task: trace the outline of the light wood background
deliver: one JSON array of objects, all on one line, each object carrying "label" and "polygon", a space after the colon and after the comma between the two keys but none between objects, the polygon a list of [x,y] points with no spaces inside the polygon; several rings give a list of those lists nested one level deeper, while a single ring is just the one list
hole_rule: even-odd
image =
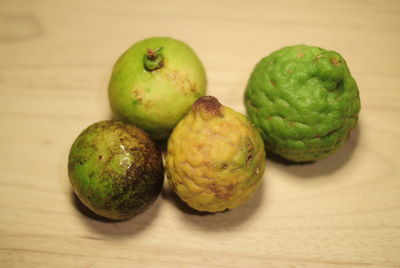
[{"label": "light wood background", "polygon": [[[400,2],[395,0],[339,1],[234,1],[228,0],[210,1],[103,1],[0,0],[0,267],[285,267],[400,267],[400,86]],[[347,61],[360,89],[362,108],[358,127],[342,150],[325,160],[309,165],[287,165],[268,159],[265,180],[260,189],[248,203],[233,211],[212,215],[200,215],[187,210],[166,188],[153,206],[146,212],[128,221],[116,223],[100,221],[92,216],[74,199],[67,175],[67,156],[71,143],[83,129],[93,122],[110,118],[106,89],[112,65],[122,52],[135,42],[150,36],[170,36],[183,40],[193,47],[205,65],[209,81],[208,94],[218,97],[221,102],[243,112],[242,94],[252,68],[262,57],[284,46],[303,43],[339,51]]]}]

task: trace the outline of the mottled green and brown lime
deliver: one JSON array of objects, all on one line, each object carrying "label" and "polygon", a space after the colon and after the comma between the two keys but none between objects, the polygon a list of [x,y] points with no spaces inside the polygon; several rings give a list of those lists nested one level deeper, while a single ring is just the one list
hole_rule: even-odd
[{"label": "mottled green and brown lime", "polygon": [[196,101],[188,115],[175,127],[168,141],[168,148],[166,158],[166,172],[171,187],[183,201],[193,208],[201,211],[216,212],[234,208],[245,202],[259,186],[265,167],[265,153],[262,139],[258,132],[244,115],[220,104],[216,98],[209,96],[205,96]]},{"label": "mottled green and brown lime", "polygon": [[295,162],[314,161],[325,157],[338,150],[348,138],[351,130],[355,127],[360,109],[360,102],[357,84],[352,76],[344,59],[336,52],[304,45],[299,45],[283,48],[262,59],[257,65],[251,75],[245,93],[245,104],[249,118],[261,131],[267,149],[285,158]]},{"label": "mottled green and brown lime", "polygon": [[131,47],[119,58],[114,67],[109,85],[109,99],[113,113],[120,119],[134,124],[148,132],[154,139],[162,139],[168,136],[174,127],[183,117],[197,99],[205,94],[206,88],[206,77],[203,65],[193,50],[186,43],[170,38],[153,37],[146,39],[135,44]]},{"label": "mottled green and brown lime", "polygon": [[161,153],[154,143],[144,131],[132,125],[118,121],[103,121],[91,125],[80,134],[72,145],[69,156],[68,169],[69,178],[75,192],[81,201],[95,213],[104,217],[117,220],[123,220],[141,212],[151,205],[161,191],[164,173]]}]

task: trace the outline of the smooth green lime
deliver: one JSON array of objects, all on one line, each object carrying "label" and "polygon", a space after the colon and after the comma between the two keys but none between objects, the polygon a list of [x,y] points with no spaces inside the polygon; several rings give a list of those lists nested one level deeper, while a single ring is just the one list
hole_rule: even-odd
[{"label": "smooth green lime", "polygon": [[167,137],[173,128],[188,111],[193,103],[206,92],[206,75],[202,64],[196,54],[186,43],[170,38],[155,37],[146,39],[135,44],[131,47],[119,58],[114,67],[109,85],[109,99],[113,113],[121,120],[132,123],[146,131],[155,139],[162,139]]}]

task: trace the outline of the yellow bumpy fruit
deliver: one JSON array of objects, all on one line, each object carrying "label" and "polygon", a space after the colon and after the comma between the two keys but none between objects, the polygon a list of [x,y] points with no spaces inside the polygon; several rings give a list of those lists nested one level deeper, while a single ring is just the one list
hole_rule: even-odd
[{"label": "yellow bumpy fruit", "polygon": [[257,131],[247,117],[227,107],[220,104],[216,98],[207,96],[199,99],[194,103],[191,110],[179,123],[172,132],[168,142],[168,149],[166,157],[166,172],[170,186],[183,201],[193,208],[200,211],[216,212],[235,208],[245,202],[260,185],[265,167],[265,153],[263,141]]}]

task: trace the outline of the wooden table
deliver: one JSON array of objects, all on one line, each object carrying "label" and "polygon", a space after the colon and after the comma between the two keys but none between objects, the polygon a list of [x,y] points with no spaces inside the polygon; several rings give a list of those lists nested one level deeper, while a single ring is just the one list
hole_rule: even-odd
[{"label": "wooden table", "polygon": [[[260,1],[100,1],[2,0],[0,4],[0,171],[0,267],[319,267],[400,267],[400,86],[400,1]],[[166,188],[151,209],[131,220],[117,223],[100,221],[92,217],[74,197],[68,179],[66,168],[70,145],[81,130],[96,121],[111,118],[106,91],[112,66],[121,53],[133,43],[149,36],[171,36],[184,41],[194,48],[206,67],[209,82],[208,94],[216,96],[224,104],[244,113],[242,95],[249,75],[256,62],[271,52],[284,46],[303,43],[336,50],[344,56],[359,86],[362,104],[359,124],[344,147],[328,159],[307,165],[288,165],[268,159],[264,184],[249,202],[236,210],[212,215],[199,215],[182,209],[182,205]]]}]

